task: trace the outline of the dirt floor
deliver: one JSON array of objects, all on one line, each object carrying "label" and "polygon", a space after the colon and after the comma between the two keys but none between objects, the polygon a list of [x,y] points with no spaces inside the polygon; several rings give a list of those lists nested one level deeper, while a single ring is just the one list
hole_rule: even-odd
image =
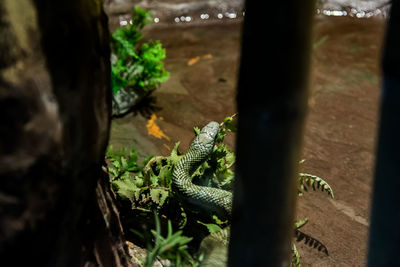
[{"label": "dirt floor", "polygon": [[[360,19],[321,17],[316,20],[315,29],[311,85],[310,110],[307,122],[303,157],[306,161],[301,166],[302,171],[323,177],[334,189],[335,199],[330,199],[326,193],[309,192],[298,200],[297,218],[309,217],[309,222],[302,230],[324,243],[329,251],[329,256],[297,243],[303,266],[365,266],[369,220],[369,210],[374,160],[374,152],[380,88],[379,59],[385,21],[376,19]],[[170,79],[166,82],[143,104],[127,116],[113,120],[110,143],[116,148],[123,146],[136,149],[142,158],[148,155],[168,155],[176,142],[181,140],[181,150],[185,152],[193,136],[193,126],[202,126],[211,120],[222,121],[225,117],[235,113],[235,94],[240,46],[240,23],[220,24],[203,26],[167,27],[155,26],[145,32],[145,38],[161,41],[167,52],[165,63],[166,68],[170,73]],[[233,148],[234,136],[226,140]]]}]

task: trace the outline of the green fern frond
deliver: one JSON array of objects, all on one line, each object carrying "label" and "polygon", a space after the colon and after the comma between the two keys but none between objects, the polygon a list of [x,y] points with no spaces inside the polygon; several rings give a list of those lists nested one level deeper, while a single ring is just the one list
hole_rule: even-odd
[{"label": "green fern frond", "polygon": [[309,187],[310,187],[315,191],[318,189],[322,191],[326,191],[333,199],[334,197],[333,191],[332,189],[326,181],[325,181],[321,178],[317,176],[305,173],[299,173],[299,187],[300,185],[299,191],[299,195],[302,195],[303,192],[307,192]]}]

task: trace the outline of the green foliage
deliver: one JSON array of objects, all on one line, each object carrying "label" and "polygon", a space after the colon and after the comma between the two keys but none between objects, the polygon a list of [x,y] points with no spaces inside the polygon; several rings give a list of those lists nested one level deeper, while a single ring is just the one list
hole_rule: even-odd
[{"label": "green foliage", "polygon": [[180,158],[178,150],[179,142],[177,142],[169,157],[156,157],[150,156],[145,159],[142,165],[138,165],[136,151],[132,150],[127,154],[124,148],[119,151],[114,151],[112,147],[109,147],[106,156],[109,160],[111,166],[107,169],[110,175],[110,182],[114,190],[121,199],[126,199],[130,200],[133,209],[137,209],[145,211],[157,210],[161,208],[173,195],[171,188],[172,178],[172,168]]},{"label": "green foliage", "polygon": [[[179,161],[182,156],[179,151],[180,142],[177,142],[168,157],[148,157],[142,165],[138,164],[136,151],[132,150],[128,153],[123,149],[116,151],[111,147],[109,147],[106,155],[110,162],[108,170],[110,174],[110,182],[113,188],[120,198],[130,201],[133,209],[138,209],[144,211],[159,210],[175,196],[171,189],[172,179],[172,171],[175,164]],[[220,143],[216,144],[209,159],[196,170],[193,175],[193,181],[203,185],[227,189],[231,189],[234,175],[231,169],[235,161],[234,153],[225,144],[221,143],[228,132],[232,131],[234,127],[233,117],[228,117],[221,124],[221,130],[218,137]],[[180,216],[184,221],[186,215]],[[182,220],[181,224],[185,224]]]},{"label": "green foliage", "polygon": [[143,37],[141,32],[144,27],[149,24],[152,20],[149,13],[142,9],[136,8],[132,15],[132,24],[126,27],[117,29],[111,36],[111,49],[115,56],[112,60],[112,86],[114,94],[118,92],[121,87],[129,87],[136,91],[147,92],[154,90],[162,82],[166,81],[169,77],[169,73],[165,71],[163,63],[165,56],[165,51],[159,41],[151,41],[144,43],[140,46],[139,44]]},{"label": "green foliage", "polygon": [[219,225],[211,223],[204,223],[200,221],[196,221],[200,224],[205,226],[211,235],[212,234],[217,233],[217,232],[222,231],[222,229]]},{"label": "green foliage", "polygon": [[326,191],[330,197],[334,198],[333,190],[332,189],[326,181],[325,181],[321,178],[317,176],[305,173],[299,173],[299,186],[298,193],[300,197],[304,193],[302,192],[307,192],[309,187],[310,187],[315,191],[318,189],[322,191]]},{"label": "green foliage", "polygon": [[[149,242],[147,239],[147,251],[146,260],[144,266],[149,267],[153,266],[153,265],[158,256],[159,258],[167,259],[172,263],[168,266],[198,266],[198,264],[188,252],[188,243],[193,239],[183,235],[181,230],[173,232],[172,224],[170,220],[168,220],[168,232],[166,237],[163,237],[161,233],[161,227],[160,220],[157,214],[155,212],[155,224],[156,230],[151,230],[153,237],[153,242]],[[133,230],[133,232],[142,238],[146,239],[145,235],[142,234],[137,231]]]},{"label": "green foliage", "polygon": [[209,233],[213,238],[215,240],[227,246],[229,242],[229,227],[225,227],[228,223],[228,221],[222,221],[215,215],[213,215],[213,219],[215,223],[206,223],[199,221],[196,222],[206,227]]},{"label": "green foliage", "polygon": [[[116,177],[123,175],[126,172],[137,172],[141,170],[141,168],[137,163],[137,154],[135,150],[133,149],[128,153],[127,154],[125,147],[118,151],[115,151],[111,145],[107,150],[106,155],[107,158],[111,158],[111,161],[115,169],[111,170],[111,173]],[[109,170],[110,172],[110,167]]]},{"label": "green foliage", "polygon": [[[182,157],[178,147],[181,143],[177,142],[168,157],[147,157],[143,164],[139,166],[136,151],[132,150],[128,153],[123,149],[115,152],[110,146],[106,155],[109,160],[110,181],[113,188],[121,199],[129,200],[133,210],[160,212],[177,198],[171,188],[173,167]],[[235,155],[223,142],[226,134],[237,130],[235,115],[226,118],[220,125],[220,130],[217,137],[217,142],[208,160],[203,163],[193,174],[193,182],[201,185],[222,188],[226,190],[232,190],[234,175],[232,168],[235,162]],[[169,227],[167,238],[162,237],[157,227],[157,216],[156,218],[156,230],[151,231],[155,239],[155,246],[151,248],[149,263],[157,255],[162,255],[175,262],[190,261],[187,252],[181,252],[187,248],[188,239],[180,239],[182,231],[172,233],[172,222],[168,221]],[[333,198],[333,190],[326,181],[315,175],[300,173],[298,178],[299,186],[298,192],[300,196],[310,188],[326,192]],[[230,222],[219,220],[215,215],[204,222],[196,221],[207,229],[209,233],[222,242],[227,245],[229,232],[226,227]],[[307,218],[295,223],[294,228],[297,242],[302,242],[327,254],[327,249],[320,241],[298,230],[308,222]],[[178,215],[173,218],[180,218],[178,224],[182,230],[187,224],[187,215],[183,207],[174,206],[172,211]],[[300,257],[294,244],[293,251],[292,266],[300,266]],[[200,128],[194,127],[194,135],[200,134]],[[165,248],[177,246],[174,250],[165,250]]]},{"label": "green foliage", "polygon": [[[299,182],[298,195],[302,196],[304,192],[307,192],[310,187],[315,191],[319,190],[323,192],[327,192],[330,197],[334,198],[333,190],[326,181],[321,178],[317,176],[305,173],[299,173],[298,182]],[[296,242],[300,242],[302,241],[307,245],[313,248],[317,249],[328,255],[328,251],[326,247],[319,241],[311,236],[300,231],[299,229],[308,223],[308,219],[307,218],[295,222],[295,232]],[[292,259],[291,266],[295,267],[300,266],[300,257],[297,250],[293,243],[292,255]],[[303,159],[300,164],[304,162]]]},{"label": "green foliage", "polygon": [[[220,125],[220,129],[216,139],[216,143],[208,160],[198,167],[198,168],[193,175],[193,182],[200,185],[219,188],[232,191],[234,175],[232,168],[235,162],[235,156],[232,150],[226,145],[222,143],[228,132],[236,132],[236,120],[234,120],[235,115],[225,118],[223,122]],[[195,126],[194,131],[197,136],[200,132],[200,129]]]},{"label": "green foliage", "polygon": [[169,189],[165,187],[166,183],[154,178],[150,172],[147,177],[143,175],[144,167],[147,163],[153,159],[153,156],[150,156],[145,159],[143,165],[139,166],[137,162],[137,155],[135,150],[133,148],[128,154],[124,148],[119,151],[114,151],[112,147],[109,147],[106,156],[110,161],[111,165],[108,169],[110,176],[110,182],[112,187],[121,199],[126,199],[130,200],[133,208],[137,208],[143,210],[150,210],[152,206],[162,206],[169,195]]},{"label": "green foliage", "polygon": [[219,219],[216,215],[213,215],[212,217],[215,223],[204,223],[200,221],[197,221],[197,223],[198,223],[205,226],[211,235],[212,234],[219,232],[223,230],[222,228],[223,226],[228,224],[228,221],[223,221]]},{"label": "green foliage", "polygon": [[219,143],[223,142],[224,138],[227,134],[227,132],[237,132],[237,124],[236,115],[238,114],[234,114],[234,115],[225,118],[224,120],[220,125],[220,130],[217,137],[216,142]]}]

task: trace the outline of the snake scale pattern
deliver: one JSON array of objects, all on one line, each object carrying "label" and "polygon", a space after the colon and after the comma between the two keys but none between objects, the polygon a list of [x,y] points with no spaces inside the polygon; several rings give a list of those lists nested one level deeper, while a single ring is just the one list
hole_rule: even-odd
[{"label": "snake scale pattern", "polygon": [[228,191],[216,188],[196,185],[192,183],[191,178],[194,171],[206,160],[207,160],[213,150],[214,145],[219,129],[219,124],[216,122],[210,122],[202,129],[192,142],[187,152],[175,166],[172,175],[172,183],[174,191],[176,192],[183,202],[188,204],[203,211],[206,211],[216,215],[220,218],[230,218],[232,209],[232,193]]}]

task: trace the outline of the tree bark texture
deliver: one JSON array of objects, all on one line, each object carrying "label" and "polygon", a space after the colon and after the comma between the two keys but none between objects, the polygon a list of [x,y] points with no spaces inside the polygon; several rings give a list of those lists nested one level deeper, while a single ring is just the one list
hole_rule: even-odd
[{"label": "tree bark texture", "polygon": [[[8,261],[14,265],[63,266],[91,265],[116,266],[129,265],[122,255],[127,250],[123,246],[117,212],[110,212],[111,216],[116,216],[117,222],[103,216],[106,210],[112,210],[112,199],[106,198],[108,186],[100,181],[102,163],[109,135],[111,106],[109,34],[106,15],[103,11],[101,0],[74,0],[64,1],[42,0],[2,0],[0,4],[0,146],[0,257],[3,263]],[[96,199],[96,185],[97,196],[102,195],[107,201]],[[115,229],[114,237],[110,237],[111,229]],[[107,246],[107,242],[120,244]],[[98,207],[102,202],[106,207]]]},{"label": "tree bark texture", "polygon": [[238,119],[237,157],[230,245],[229,252],[229,266],[289,266],[290,241],[294,230],[294,217],[298,168],[301,152],[302,137],[307,106],[312,19],[314,14],[313,1],[305,2],[290,0],[288,1],[275,1],[264,4],[258,1],[247,1],[244,22],[242,50],[237,100],[238,106]]}]

